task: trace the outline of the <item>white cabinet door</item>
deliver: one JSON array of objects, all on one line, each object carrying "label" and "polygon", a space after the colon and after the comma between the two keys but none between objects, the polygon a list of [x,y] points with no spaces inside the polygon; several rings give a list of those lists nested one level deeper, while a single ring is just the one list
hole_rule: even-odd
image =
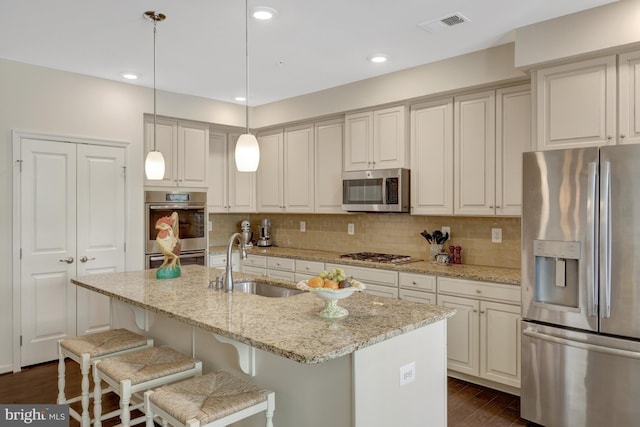
[{"label": "white cabinet door", "polygon": [[394,168],[402,168],[406,167],[405,155],[407,150],[406,127],[406,108],[403,106],[398,106],[374,111],[373,116],[374,129],[373,134],[373,168],[377,169]]},{"label": "white cabinet door", "polygon": [[[155,142],[156,150],[162,153],[165,163],[165,172],[162,180],[147,180],[145,175],[145,185],[150,186],[175,187],[178,180],[178,163],[177,159],[178,151],[178,126],[175,120],[161,118],[157,118],[156,123],[156,140]],[[153,150],[154,144],[154,128],[153,117],[145,117],[145,159],[147,153]]]},{"label": "white cabinet door", "polygon": [[286,128],[284,131],[284,173],[283,180],[280,185],[283,187],[284,200],[284,204],[286,212],[305,212],[310,213],[314,211],[314,184],[315,180],[314,167],[314,128],[312,124],[302,126],[293,128]]},{"label": "white cabinet door", "polygon": [[414,302],[427,303],[434,305],[436,305],[437,298],[435,293],[432,293],[420,291],[415,291],[404,289],[399,289],[399,298],[405,300]]},{"label": "white cabinet door", "polygon": [[496,180],[495,211],[496,215],[521,215],[522,197],[522,154],[531,150],[531,96],[529,84],[496,90]]},{"label": "white cabinet door", "polygon": [[349,171],[364,170],[373,168],[372,161],[373,156],[372,151],[374,126],[373,125],[373,111],[351,114],[345,115],[345,129],[344,160],[344,171]]},{"label": "white cabinet door", "polygon": [[539,150],[544,150],[607,145],[616,142],[616,56],[608,56],[601,58],[536,70],[537,88],[536,92],[537,114],[537,145]]},{"label": "white cabinet door", "polygon": [[640,51],[619,55],[618,66],[619,90],[619,141],[621,144],[628,143],[636,143],[640,142]]},{"label": "white cabinet door", "polygon": [[342,209],[342,167],[344,120],[330,121],[315,124],[315,213],[345,213]]},{"label": "white cabinet door", "polygon": [[449,98],[417,105],[412,108],[411,115],[411,214],[430,215],[453,214],[453,98]]},{"label": "white cabinet door", "polygon": [[228,192],[229,212],[240,212],[245,213],[252,212],[256,212],[256,172],[241,172],[237,170],[235,163],[235,147],[240,134],[229,134],[228,153],[228,177],[229,183]]},{"label": "white cabinet door", "polygon": [[456,97],[454,103],[454,189],[454,213],[460,215],[494,215],[495,211],[495,91],[486,91],[464,96]]},{"label": "white cabinet door", "polygon": [[207,166],[208,170],[208,182],[207,197],[208,213],[226,213],[229,209],[228,195],[229,185],[228,174],[229,176],[228,166],[228,149],[227,134],[223,132],[219,132],[211,131],[209,137],[209,154]]},{"label": "white cabinet door", "polygon": [[257,172],[257,186],[258,212],[282,212],[284,208],[283,190],[282,186],[284,173],[283,162],[283,133],[280,131],[276,133],[268,134],[258,136],[258,140],[260,147],[260,163]]},{"label": "white cabinet door", "polygon": [[447,346],[448,368],[456,371],[475,376],[479,376],[479,301],[470,299],[438,294],[437,299],[438,305],[455,309],[456,313],[447,319]]},{"label": "white cabinet door", "polygon": [[178,122],[178,185],[188,187],[207,187],[207,165],[209,145],[209,127],[205,124]]},{"label": "white cabinet door", "polygon": [[520,363],[521,336],[520,325],[520,307],[512,305],[482,301],[480,307],[480,375],[484,378],[515,387],[520,387],[521,370]]}]

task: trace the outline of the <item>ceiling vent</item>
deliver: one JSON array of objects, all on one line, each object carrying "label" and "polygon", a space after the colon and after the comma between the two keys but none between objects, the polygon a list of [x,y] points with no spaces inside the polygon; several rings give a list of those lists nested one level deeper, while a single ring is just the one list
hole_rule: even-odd
[{"label": "ceiling vent", "polygon": [[430,33],[436,33],[453,26],[467,22],[471,22],[471,20],[466,17],[458,12],[451,14],[449,14],[439,19],[431,21],[428,21],[418,24],[418,27]]}]

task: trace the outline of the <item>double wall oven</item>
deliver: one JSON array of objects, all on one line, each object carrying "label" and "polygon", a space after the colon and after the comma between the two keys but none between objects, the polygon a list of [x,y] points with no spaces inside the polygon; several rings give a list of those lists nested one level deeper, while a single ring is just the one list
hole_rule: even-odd
[{"label": "double wall oven", "polygon": [[180,262],[182,266],[191,264],[206,265],[207,237],[206,192],[145,191],[145,269],[156,268],[162,264],[164,257],[156,241],[157,231],[154,226],[159,218],[172,215],[173,212],[177,212],[179,220],[179,237],[181,245]]}]

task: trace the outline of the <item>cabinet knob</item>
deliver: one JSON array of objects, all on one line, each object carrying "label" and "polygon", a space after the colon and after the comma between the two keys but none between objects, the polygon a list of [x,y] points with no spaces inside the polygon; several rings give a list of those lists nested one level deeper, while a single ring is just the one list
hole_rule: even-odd
[{"label": "cabinet knob", "polygon": [[621,140],[623,140],[626,136],[627,135],[621,134],[620,137]]},{"label": "cabinet knob", "polygon": [[477,310],[475,309],[473,309],[472,312],[477,313]]},{"label": "cabinet knob", "polygon": [[607,138],[607,143],[610,143],[613,138],[611,135],[608,135]]},{"label": "cabinet knob", "polygon": [[485,310],[480,310],[481,315],[482,314],[485,314]]},{"label": "cabinet knob", "polygon": [[412,281],[412,283],[413,285],[417,285],[416,281]]},{"label": "cabinet knob", "polygon": [[489,208],[492,209],[495,207],[492,205],[490,205]]},{"label": "cabinet knob", "polygon": [[480,289],[476,289],[476,293],[479,294],[481,294],[482,291]]}]

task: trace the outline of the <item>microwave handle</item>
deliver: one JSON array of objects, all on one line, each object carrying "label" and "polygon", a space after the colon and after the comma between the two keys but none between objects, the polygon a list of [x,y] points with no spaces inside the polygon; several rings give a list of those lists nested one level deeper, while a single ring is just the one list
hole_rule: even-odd
[{"label": "microwave handle", "polygon": [[177,209],[181,210],[188,209],[205,209],[205,205],[150,205],[149,208],[151,210],[160,210]]},{"label": "microwave handle", "polygon": [[386,205],[387,203],[387,182],[388,178],[383,178],[382,181],[382,203]]}]

